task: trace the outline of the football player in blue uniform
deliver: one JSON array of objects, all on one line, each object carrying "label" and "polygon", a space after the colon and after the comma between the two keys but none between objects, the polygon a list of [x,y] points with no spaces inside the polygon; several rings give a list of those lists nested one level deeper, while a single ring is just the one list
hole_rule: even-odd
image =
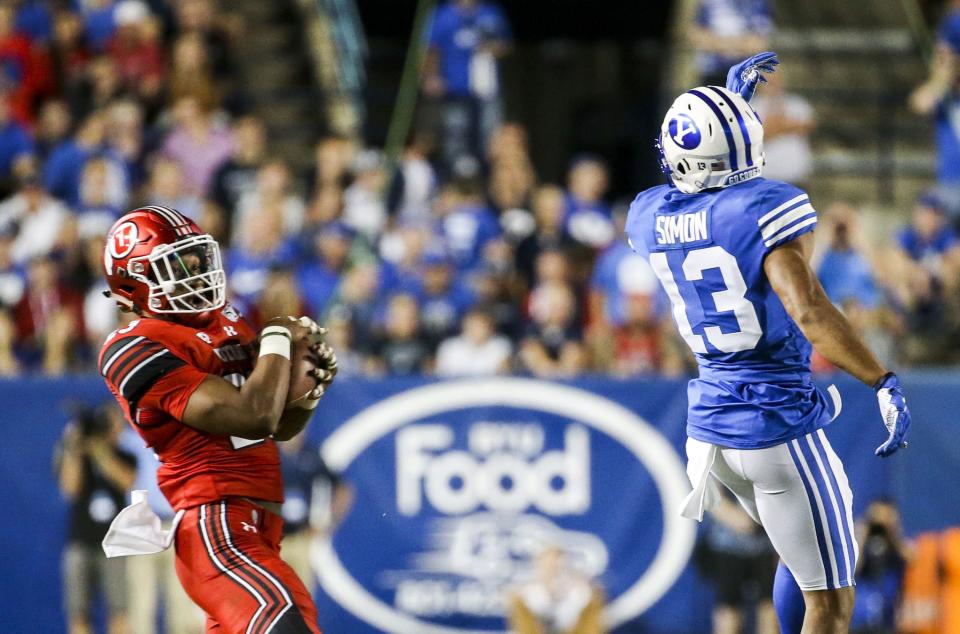
[{"label": "football player in blue uniform", "polygon": [[704,85],[677,96],[663,120],[658,142],[663,170],[671,182],[640,193],[632,203],[625,229],[632,248],[648,260],[671,301],[678,330],[698,359],[699,376],[688,383],[688,473],[694,488],[685,504],[684,515],[700,520],[717,496],[717,485],[727,486],[754,520],[761,524],[802,593],[805,610],[801,632],[823,634],[847,631],[852,610],[857,552],[852,513],[852,495],[844,469],[822,430],[840,413],[840,395],[833,386],[824,394],[811,380],[810,357],[812,346],[828,360],[876,390],[887,438],[875,452],[885,458],[904,446],[910,415],[897,376],[883,366],[824,292],[809,264],[817,215],[806,193],[792,185],[763,178],[763,125],[747,100],[777,61],[774,53],[763,53],[731,68],[726,88]]}]

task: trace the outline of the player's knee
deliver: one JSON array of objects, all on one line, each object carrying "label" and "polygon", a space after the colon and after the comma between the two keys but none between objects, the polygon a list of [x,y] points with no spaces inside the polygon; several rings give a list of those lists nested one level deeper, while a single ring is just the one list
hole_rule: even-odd
[{"label": "player's knee", "polygon": [[847,587],[834,590],[804,592],[807,615],[816,617],[823,623],[830,623],[840,626],[848,623],[852,615],[854,599],[854,587]]}]

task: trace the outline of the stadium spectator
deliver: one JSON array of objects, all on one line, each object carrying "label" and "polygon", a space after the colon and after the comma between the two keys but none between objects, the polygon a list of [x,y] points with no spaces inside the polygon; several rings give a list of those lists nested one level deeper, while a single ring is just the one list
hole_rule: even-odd
[{"label": "stadium spectator", "polygon": [[4,307],[0,307],[0,377],[14,377],[18,375],[20,371],[20,365],[15,353],[16,329],[14,322],[8,310]]},{"label": "stadium spectator", "polygon": [[201,196],[206,195],[215,171],[231,157],[234,147],[234,139],[232,131],[221,123],[215,120],[210,110],[211,104],[205,103],[194,96],[183,96],[174,104],[175,127],[165,139],[162,150],[165,155],[180,163],[183,171],[186,190]]},{"label": "stadium spectator", "polygon": [[537,556],[534,567],[534,578],[508,594],[508,618],[511,632],[518,634],[539,634],[546,632],[561,634],[601,634],[606,631],[603,622],[602,613],[605,601],[601,588],[570,565],[563,550],[556,546],[547,546]]},{"label": "stadium spectator", "polygon": [[960,58],[960,1],[950,0],[939,26],[936,46],[927,79],[914,90],[908,102],[915,113],[934,117],[938,185],[946,207],[955,221],[960,216],[960,133],[956,130],[953,122],[960,104],[960,94],[957,90],[958,75],[958,62]]},{"label": "stadium spectator", "polygon": [[254,191],[257,186],[257,173],[265,161],[266,132],[263,122],[256,117],[246,116],[235,122],[233,128],[236,141],[231,157],[219,167],[213,178],[213,184],[211,190],[211,198],[228,216],[232,217],[242,197]]},{"label": "stadium spectator", "polygon": [[424,256],[419,277],[416,281],[402,285],[415,296],[420,307],[421,323],[422,332],[434,351],[442,340],[454,334],[459,327],[461,319],[474,300],[472,294],[456,278],[452,262],[445,252],[431,251]]},{"label": "stadium spectator", "polygon": [[27,129],[13,118],[10,108],[10,97],[7,91],[0,89],[0,196],[12,190],[16,176],[28,168],[31,156],[34,151],[34,143]]},{"label": "stadium spectator", "polygon": [[357,350],[354,342],[353,321],[349,310],[339,306],[328,312],[323,322],[328,331],[325,340],[336,352],[338,360],[338,378],[363,375],[365,361],[362,354]]},{"label": "stadium spectator", "polygon": [[431,218],[432,200],[438,184],[438,177],[430,159],[434,144],[433,135],[418,131],[404,149],[394,180],[391,184],[391,212],[401,221],[425,222]]},{"label": "stadium spectator", "polygon": [[84,330],[82,310],[82,296],[60,280],[57,264],[50,256],[36,256],[29,263],[26,279],[26,291],[14,311],[20,353],[28,365],[41,368],[45,374],[60,375],[77,362],[78,345],[82,343]]},{"label": "stadium spectator", "polygon": [[82,83],[86,66],[91,55],[84,39],[84,26],[81,17],[69,9],[59,9],[54,12],[53,21],[53,36],[49,45],[49,67],[54,90],[59,97],[65,99],[71,106],[72,113],[76,115],[76,99]]},{"label": "stadium spectator", "polygon": [[272,160],[263,164],[257,172],[253,188],[241,196],[234,213],[233,222],[243,224],[250,215],[259,214],[271,215],[279,219],[284,236],[292,236],[298,233],[303,226],[305,217],[305,207],[301,198],[292,191],[289,168],[282,160]]},{"label": "stadium spectator", "polygon": [[105,112],[97,111],[84,118],[75,136],[69,137],[51,151],[50,155],[43,167],[43,183],[49,193],[72,207],[79,203],[81,175],[86,162],[96,157],[103,157],[110,161],[112,170],[125,180],[124,187],[128,187],[125,162],[114,151],[105,148]]},{"label": "stadium spectator", "polygon": [[341,520],[348,512],[353,500],[353,489],[339,475],[332,472],[320,457],[319,448],[306,441],[306,434],[300,434],[289,440],[279,443],[284,489],[284,501],[280,512],[284,520],[282,557],[293,569],[312,595],[317,585],[312,553],[318,539],[329,538]]},{"label": "stadium spectator", "polygon": [[360,349],[368,353],[378,339],[375,333],[375,322],[382,317],[383,303],[381,298],[389,294],[388,287],[384,284],[380,267],[373,261],[367,260],[351,267],[345,272],[335,295],[324,311],[316,311],[318,315],[329,314],[337,314],[350,320],[353,340]]},{"label": "stadium spectator", "polygon": [[[72,115],[66,102],[58,99],[52,99],[44,102],[40,108],[34,133],[35,140],[34,157],[42,164],[46,161],[52,150],[66,139],[70,132],[72,124]],[[3,141],[0,139],[0,147],[3,147]]]},{"label": "stadium spectator", "polygon": [[512,345],[509,339],[496,333],[492,316],[479,309],[472,309],[464,315],[462,322],[462,331],[460,335],[446,339],[440,345],[437,352],[436,370],[437,376],[448,377],[481,376],[507,373],[510,368]]},{"label": "stadium spectator", "polygon": [[310,195],[315,195],[321,190],[329,187],[341,190],[347,186],[352,177],[351,170],[355,163],[355,157],[357,150],[355,143],[346,137],[338,136],[328,136],[321,139],[316,146],[313,165],[305,177]]},{"label": "stadium spectator", "polygon": [[500,235],[500,226],[492,211],[486,206],[482,192],[482,185],[476,178],[461,178],[447,190],[447,204],[438,206],[437,210],[441,216],[439,231],[459,271],[470,270],[480,263],[484,247],[492,240]]},{"label": "stadium spectator", "polygon": [[504,272],[491,266],[487,265],[474,272],[470,277],[470,285],[475,298],[473,308],[483,311],[493,319],[496,332],[505,336],[511,341],[515,341],[519,338],[522,327],[520,309],[515,290],[516,285],[513,281],[515,277],[514,271]]},{"label": "stadium spectator", "polygon": [[[888,363],[894,360],[892,332],[900,328],[895,316],[884,304],[884,290],[877,282],[877,276],[883,275],[882,267],[879,272],[874,263],[878,260],[871,252],[864,234],[857,211],[848,205],[838,202],[827,207],[822,219],[820,235],[827,236],[815,269],[826,293],[834,303],[843,308],[844,312],[881,360]],[[835,370],[820,355],[814,354],[813,367],[815,372],[831,372]]]},{"label": "stadium spectator", "polygon": [[42,76],[38,76],[38,68],[29,38],[16,30],[15,19],[15,8],[9,1],[0,5],[0,86],[9,91],[8,95],[11,117],[23,124],[28,124],[33,121],[32,105],[41,87]]},{"label": "stadium spectator", "polygon": [[316,229],[309,243],[310,247],[307,257],[301,259],[297,268],[297,280],[306,301],[317,314],[322,314],[335,295],[343,275],[348,267],[348,258],[355,235],[352,229],[339,222],[333,222]]},{"label": "stadium spectator", "polygon": [[805,189],[813,172],[813,158],[810,142],[810,135],[815,127],[814,110],[807,100],[797,93],[789,92],[785,86],[783,70],[767,75],[767,82],[751,103],[763,122],[765,160],[763,173],[765,178],[784,181]]},{"label": "stadium spectator", "polygon": [[175,4],[175,19],[174,32],[177,37],[185,35],[198,35],[203,44],[213,76],[220,81],[231,79],[236,74],[232,50],[231,17],[227,11],[217,11],[213,0],[181,0]]},{"label": "stadium spectator", "polygon": [[556,281],[536,286],[530,297],[530,314],[532,321],[522,342],[519,355],[523,368],[538,378],[568,378],[578,375],[586,366],[586,354],[580,338],[580,329],[576,321],[575,295],[569,287]]},{"label": "stadium spectator", "polygon": [[197,33],[188,33],[178,38],[172,47],[172,54],[166,89],[170,100],[175,103],[181,98],[195,96],[204,104],[219,105],[224,97],[220,86],[214,76],[202,36]]},{"label": "stadium spectator", "polygon": [[146,167],[145,160],[146,140],[144,136],[144,126],[145,112],[139,102],[128,97],[112,101],[106,109],[106,119],[107,125],[105,138],[107,145],[126,165],[131,190],[140,187],[146,178]]},{"label": "stadium spectator", "polygon": [[22,180],[16,193],[0,203],[0,228],[15,235],[10,255],[16,264],[24,266],[31,258],[51,253],[62,241],[62,234],[70,215],[69,210],[60,202],[47,193],[35,175],[27,174]]},{"label": "stadium spectator", "polygon": [[13,3],[17,7],[15,25],[15,30],[27,36],[32,42],[46,44],[51,35],[52,23],[50,11],[45,0],[21,0]]},{"label": "stadium spectator", "polygon": [[[233,236],[234,243],[225,260],[229,286],[231,290],[233,299],[245,308],[251,307],[266,285],[267,274],[271,268],[280,265],[293,264],[296,257],[296,248],[292,241],[285,238],[282,229],[282,221],[279,216],[267,214],[249,214]],[[309,295],[305,295],[309,304]]]},{"label": "stadium spectator", "polygon": [[105,405],[93,411],[81,409],[65,429],[54,460],[61,493],[70,504],[67,540],[63,555],[63,584],[65,592],[65,608],[70,634],[84,634],[93,631],[91,620],[96,594],[102,594],[107,605],[109,634],[124,634],[129,631],[127,619],[128,597],[127,562],[120,558],[107,559],[102,550],[101,543],[114,517],[125,505],[126,493],[135,481],[136,457],[118,446],[120,432],[126,424],[120,411],[112,405]]},{"label": "stadium spectator", "polygon": [[509,23],[499,6],[485,0],[449,0],[435,9],[427,36],[428,50],[422,77],[422,90],[427,97],[441,102],[441,152],[444,165],[449,169],[462,157],[481,158],[489,138],[500,120],[500,100],[498,61],[510,50],[511,36]]},{"label": "stadium spectator", "polygon": [[[130,632],[137,634],[155,634],[161,630],[158,626],[158,616],[162,609],[165,634],[198,634],[203,630],[205,616],[198,606],[194,604],[183,589],[176,575],[174,549],[170,548],[152,555],[127,557],[120,559],[126,563],[129,586],[129,613]],[[157,485],[157,469],[161,466],[152,447],[147,447],[137,433],[129,425],[125,425],[117,444],[121,449],[134,456],[136,461],[136,474],[131,489],[147,491],[147,502],[151,509],[160,519],[163,530],[169,530],[174,516],[173,510]]]},{"label": "stadium spectator", "polygon": [[732,495],[725,490],[720,500],[713,509],[698,546],[695,561],[698,569],[714,589],[713,634],[739,634],[747,621],[748,610],[755,610],[756,634],[774,634],[779,631],[771,599],[777,556],[762,528],[732,499]]},{"label": "stadium spectator", "polygon": [[174,160],[161,156],[153,160],[149,173],[149,179],[147,183],[145,199],[151,204],[169,207],[176,209],[186,216],[194,220],[199,220],[203,206],[203,200],[195,194],[184,191],[181,165]]},{"label": "stadium spectator", "polygon": [[273,267],[268,271],[263,289],[258,298],[248,317],[255,326],[260,327],[275,315],[307,315],[312,312],[304,303],[292,270],[281,265]]},{"label": "stadium spectator", "polygon": [[540,253],[546,250],[556,250],[565,251],[575,245],[565,232],[564,225],[565,202],[563,191],[554,185],[545,185],[537,189],[533,196],[532,206],[536,227],[533,233],[520,241],[517,246],[515,259],[517,271],[528,288],[534,285],[535,264]]},{"label": "stadium spectator", "polygon": [[117,4],[114,13],[116,31],[107,48],[116,68],[120,83],[126,91],[135,94],[147,104],[157,105],[164,82],[164,59],[163,52],[159,39],[159,29],[152,16],[148,5],[142,0],[123,0]]},{"label": "stadium spectator", "polygon": [[695,22],[689,29],[688,37],[697,53],[697,65],[700,72],[700,84],[725,86],[727,69],[743,58],[769,48],[769,39],[774,29],[771,6],[768,0],[700,0]]},{"label": "stadium spectator", "polygon": [[106,49],[115,32],[116,26],[114,15],[116,4],[115,0],[88,0],[80,4],[84,26],[84,31],[87,44],[94,51],[101,52]]},{"label": "stadium spectator", "polygon": [[106,234],[115,219],[119,217],[127,206],[126,191],[116,172],[112,170],[109,162],[101,158],[96,158],[86,163],[81,176],[80,199],[75,209],[77,222],[81,233],[87,235],[94,233]]},{"label": "stadium spectator", "polygon": [[14,239],[16,235],[16,227],[9,225],[0,225],[0,308],[7,309],[17,305],[23,295],[25,288],[25,281],[22,267],[15,263],[13,256]]},{"label": "stadium spectator", "polygon": [[625,294],[622,301],[623,321],[612,328],[596,331],[587,339],[594,369],[621,377],[631,377],[655,374],[666,376],[681,376],[686,369],[682,352],[677,345],[670,329],[659,317],[655,308],[655,287],[646,290],[640,289]]},{"label": "stadium spectator", "polygon": [[864,515],[857,523],[856,530],[861,552],[856,565],[857,591],[850,631],[855,634],[892,634],[897,631],[897,615],[905,569],[910,557],[910,549],[903,535],[899,511],[892,501],[885,499],[872,501]]},{"label": "stadium spectator", "polygon": [[408,376],[429,372],[432,365],[429,345],[420,334],[419,323],[419,309],[415,298],[411,294],[397,293],[388,299],[383,326],[376,335],[371,350],[372,354],[368,359],[368,370],[376,374],[385,374],[393,376]]},{"label": "stadium spectator", "polygon": [[345,190],[343,196],[343,210],[341,216],[342,221],[348,226],[371,242],[375,242],[385,227],[388,218],[385,200],[387,177],[383,159],[377,150],[364,150],[357,155],[353,168],[354,180]]},{"label": "stadium spectator", "polygon": [[568,172],[568,189],[566,195],[566,206],[564,220],[566,233],[575,241],[590,248],[602,248],[614,239],[614,227],[611,219],[612,211],[610,207],[604,200],[609,181],[608,169],[605,163],[598,157],[588,155],[574,158]]}]

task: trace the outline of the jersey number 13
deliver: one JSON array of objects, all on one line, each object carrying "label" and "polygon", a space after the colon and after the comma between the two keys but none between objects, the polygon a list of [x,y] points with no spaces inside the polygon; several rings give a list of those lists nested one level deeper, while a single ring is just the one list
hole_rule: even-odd
[{"label": "jersey number 13", "polygon": [[[710,269],[718,269],[722,276],[726,289],[712,293],[715,306],[715,315],[732,312],[738,324],[738,331],[723,333],[718,325],[705,325],[704,335],[711,345],[721,352],[732,353],[754,349],[762,336],[762,329],[754,305],[746,298],[747,286],[735,257],[719,245],[691,251],[685,257],[682,266],[683,277],[691,284],[703,279],[703,272]],[[670,267],[665,253],[657,252],[650,255],[651,266],[663,285],[672,303],[674,317],[681,335],[695,353],[707,354],[704,337],[693,332],[687,313],[687,307]],[[711,311],[707,307],[701,306],[705,322],[711,322]]]}]

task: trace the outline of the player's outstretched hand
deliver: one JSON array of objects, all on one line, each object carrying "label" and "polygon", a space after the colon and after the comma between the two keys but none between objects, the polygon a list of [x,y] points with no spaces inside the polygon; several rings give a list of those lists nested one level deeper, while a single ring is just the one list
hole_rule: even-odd
[{"label": "player's outstretched hand", "polygon": [[875,454],[882,457],[890,456],[899,449],[907,446],[906,438],[911,422],[911,417],[898,377],[890,371],[874,386],[877,396],[881,415],[885,426],[889,433],[888,439],[881,446],[876,449]]},{"label": "player's outstretched hand", "polygon": [[752,98],[759,84],[768,81],[762,73],[773,73],[779,61],[775,52],[767,51],[755,55],[731,67],[727,75],[726,85],[727,89],[738,94],[748,101]]}]

